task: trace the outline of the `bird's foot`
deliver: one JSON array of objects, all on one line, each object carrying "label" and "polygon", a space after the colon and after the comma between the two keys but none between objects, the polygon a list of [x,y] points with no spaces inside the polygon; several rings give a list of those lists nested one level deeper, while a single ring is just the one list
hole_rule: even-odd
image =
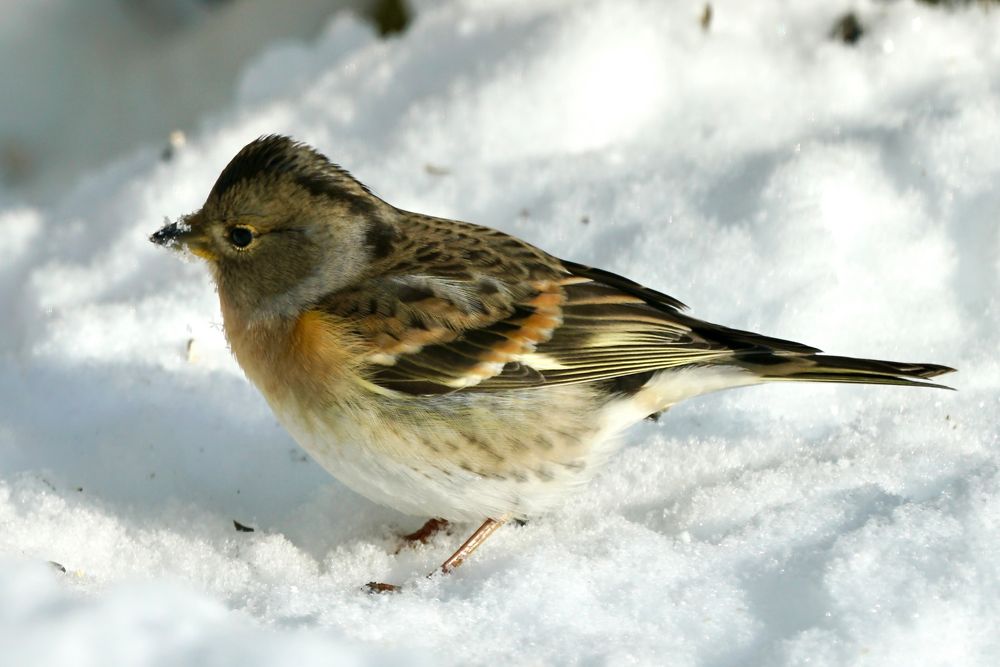
[{"label": "bird's foot", "polygon": [[[427,575],[431,577],[438,573],[447,574],[459,566],[493,533],[509,520],[509,516],[503,516],[499,520],[490,518],[485,521],[461,547],[454,553],[436,570]],[[446,527],[448,522],[441,519],[431,519],[418,531],[403,538],[424,542],[432,535]],[[396,585],[374,582],[370,582],[363,588],[370,594],[394,593],[400,591],[401,587]]]},{"label": "bird's foot", "polygon": [[401,586],[390,584],[375,582],[369,582],[364,586],[364,590],[369,594],[373,594],[396,593],[401,591]]},{"label": "bird's foot", "polygon": [[400,536],[403,543],[396,553],[404,547],[410,545],[421,544],[425,544],[434,536],[438,533],[448,528],[450,524],[447,520],[436,518],[431,518],[421,528],[411,533]]}]

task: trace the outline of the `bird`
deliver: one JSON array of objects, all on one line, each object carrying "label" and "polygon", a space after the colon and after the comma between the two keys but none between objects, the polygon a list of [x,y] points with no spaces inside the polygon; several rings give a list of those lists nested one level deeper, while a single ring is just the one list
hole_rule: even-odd
[{"label": "bird", "polygon": [[[223,169],[201,208],[164,225],[149,240],[205,259],[216,285],[227,343],[246,376],[261,392],[279,422],[316,461],[344,485],[375,502],[407,514],[431,519],[411,539],[423,540],[452,521],[482,524],[435,572],[452,572],[505,522],[542,515],[585,487],[619,447],[623,430],[686,399],[719,390],[775,382],[824,382],[944,387],[928,380],[955,369],[939,364],[898,362],[827,355],[812,346],[706,322],[691,315],[679,300],[609,271],[558,258],[506,232],[483,226],[406,211],[389,204],[316,149],[283,135],[266,135],[247,144]],[[397,591],[400,586],[370,581],[369,592]]]}]

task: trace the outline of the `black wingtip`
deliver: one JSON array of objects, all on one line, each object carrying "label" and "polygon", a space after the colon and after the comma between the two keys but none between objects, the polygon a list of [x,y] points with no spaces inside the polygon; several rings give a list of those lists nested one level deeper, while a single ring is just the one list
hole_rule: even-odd
[{"label": "black wingtip", "polygon": [[937,364],[899,362],[818,354],[794,357],[778,354],[773,354],[771,360],[763,362],[764,355],[743,355],[739,360],[753,368],[768,380],[872,384],[930,387],[955,391],[953,387],[925,381],[956,370],[950,367]]},{"label": "black wingtip", "polygon": [[956,368],[935,364],[919,364],[925,370],[921,373],[921,377],[927,378],[931,378],[951,373],[957,372]]},{"label": "black wingtip", "polygon": [[651,305],[661,307],[666,306],[675,310],[687,310],[688,306],[677,299],[619,275],[608,271],[565,260],[561,260],[562,265],[572,274],[614,287],[625,293],[642,299]]}]

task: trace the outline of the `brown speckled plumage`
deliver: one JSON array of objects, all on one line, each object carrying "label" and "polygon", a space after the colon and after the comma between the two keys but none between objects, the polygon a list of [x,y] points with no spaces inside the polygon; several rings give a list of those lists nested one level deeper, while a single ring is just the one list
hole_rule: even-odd
[{"label": "brown speckled plumage", "polygon": [[925,380],[952,370],[946,367],[827,356],[809,346],[707,323],[690,316],[676,299],[605,271],[562,260],[498,230],[399,210],[389,205],[315,150],[284,137],[269,135],[247,145],[223,171],[201,210],[153,234],[155,242],[180,245],[208,261],[218,286],[226,333],[235,357],[289,431],[331,473],[365,496],[405,512],[451,520],[487,520],[476,534],[444,567],[456,566],[505,519],[544,512],[589,480],[614,450],[615,435],[634,422],[700,393],[769,381],[801,380],[935,386]]}]

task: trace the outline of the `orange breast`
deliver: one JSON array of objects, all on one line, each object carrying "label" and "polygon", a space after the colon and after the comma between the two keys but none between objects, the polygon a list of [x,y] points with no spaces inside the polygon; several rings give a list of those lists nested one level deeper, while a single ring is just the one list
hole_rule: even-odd
[{"label": "orange breast", "polygon": [[248,377],[269,400],[283,402],[291,397],[298,405],[324,403],[337,397],[356,378],[361,357],[357,343],[342,322],[327,314],[316,311],[305,311],[296,318],[269,319],[257,322],[246,322],[234,317],[223,308],[225,330],[234,355]]}]

